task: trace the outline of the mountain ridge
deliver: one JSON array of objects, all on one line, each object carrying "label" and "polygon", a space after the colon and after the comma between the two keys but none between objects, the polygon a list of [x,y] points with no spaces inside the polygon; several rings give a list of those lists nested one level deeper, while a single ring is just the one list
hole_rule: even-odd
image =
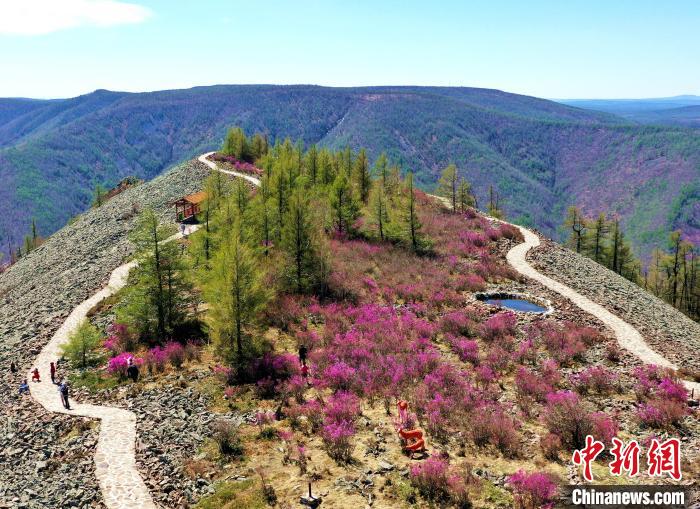
[{"label": "mountain ridge", "polygon": [[[0,246],[18,245],[33,216],[45,236],[90,205],[92,188],[98,183],[109,187],[128,175],[151,179],[169,166],[219,145],[227,128],[233,125],[267,133],[272,140],[288,137],[335,148],[366,146],[371,160],[384,150],[406,170],[414,170],[418,185],[431,190],[442,168],[453,160],[471,181],[482,204],[492,184],[500,191],[508,216],[556,237],[566,206],[576,202],[592,214],[603,208],[620,213],[632,238],[645,253],[673,227],[681,226],[690,238],[700,237],[700,219],[696,219],[694,188],[700,166],[700,139],[696,132],[675,127],[640,126],[617,116],[495,90],[460,87],[422,87],[398,86],[329,88],[315,85],[219,85],[143,93],[97,91],[77,98],[58,100],[0,99],[0,173],[6,185],[0,191],[0,200],[9,205],[9,213],[0,219]],[[621,196],[609,197],[611,184],[625,188]],[[652,213],[646,203],[663,202],[659,210]],[[690,202],[674,206],[680,196],[691,196]],[[628,174],[629,182],[617,177]]]}]

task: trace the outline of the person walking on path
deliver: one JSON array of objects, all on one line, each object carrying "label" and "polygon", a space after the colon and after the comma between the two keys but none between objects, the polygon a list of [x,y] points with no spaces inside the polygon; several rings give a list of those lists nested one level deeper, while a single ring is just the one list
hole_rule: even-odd
[{"label": "person walking on path", "polygon": [[26,393],[28,394],[30,392],[29,387],[29,386],[26,379],[25,378],[21,384],[20,383],[19,390],[19,394],[22,395]]},{"label": "person walking on path", "polygon": [[56,374],[56,367],[54,362],[51,362],[50,365],[50,373],[52,384],[56,384],[55,378]]},{"label": "person walking on path", "polygon": [[34,369],[32,372],[32,381],[35,382],[41,382],[38,368],[34,368]]},{"label": "person walking on path", "polygon": [[66,409],[70,410],[69,397],[69,388],[67,383],[64,379],[59,385],[59,391],[61,399],[63,405]]},{"label": "person walking on path", "polygon": [[300,362],[302,366],[306,366],[306,364],[308,352],[306,345],[302,344],[299,348],[298,353]]},{"label": "person walking on path", "polygon": [[17,372],[17,368],[14,362],[11,362],[10,367],[10,369],[11,373],[15,373]]}]

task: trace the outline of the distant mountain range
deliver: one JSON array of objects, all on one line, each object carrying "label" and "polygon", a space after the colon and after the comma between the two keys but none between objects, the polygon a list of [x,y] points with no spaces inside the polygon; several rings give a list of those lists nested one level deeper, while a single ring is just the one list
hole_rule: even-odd
[{"label": "distant mountain range", "polygon": [[639,123],[657,125],[672,125],[684,127],[700,128],[700,96],[690,95],[683,95],[666,98],[644,99],[594,100],[562,100],[561,103],[577,107],[606,112],[614,114]]},{"label": "distant mountain range", "polygon": [[[570,105],[488,89],[425,87],[381,87],[339,88],[253,85],[249,86],[218,86],[137,94],[101,91],[66,100],[0,99],[0,204],[0,246],[18,245],[35,217],[41,234],[50,234],[90,204],[92,190],[97,183],[110,187],[127,175],[150,179],[173,164],[219,146],[228,126],[239,125],[249,132],[264,131],[272,140],[288,137],[331,147],[366,147],[371,158],[384,151],[405,169],[413,169],[422,188],[432,189],[443,167],[454,161],[473,184],[482,205],[492,184],[500,191],[508,217],[557,237],[566,206],[576,203],[592,214],[604,210],[621,214],[630,237],[644,254],[660,242],[671,228],[682,228],[688,237],[700,243],[700,131],[668,125],[639,125],[639,121],[617,110],[593,111],[590,103]],[[675,113],[679,119],[693,112]],[[694,108],[687,103],[678,108]]]}]

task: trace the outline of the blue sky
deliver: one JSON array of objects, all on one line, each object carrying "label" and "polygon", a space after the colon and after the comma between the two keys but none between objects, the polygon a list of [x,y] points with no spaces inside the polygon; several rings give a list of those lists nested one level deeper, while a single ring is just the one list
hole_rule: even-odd
[{"label": "blue sky", "polygon": [[460,1],[374,0],[263,0],[1,0],[0,5],[0,97],[69,97],[99,89],[143,91],[226,83],[309,83],[333,86],[376,85],[439,85],[484,87],[550,98],[603,98],[654,97],[700,93],[700,2],[692,0],[467,0]]}]

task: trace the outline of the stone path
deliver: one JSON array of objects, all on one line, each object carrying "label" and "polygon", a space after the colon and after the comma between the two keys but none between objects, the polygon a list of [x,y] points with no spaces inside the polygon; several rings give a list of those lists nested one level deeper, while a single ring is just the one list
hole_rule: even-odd
[{"label": "stone path", "polygon": [[[135,458],[136,430],[136,417],[133,412],[115,407],[91,405],[72,402],[70,411],[63,408],[58,391],[58,387],[50,382],[49,364],[61,357],[61,346],[67,342],[70,335],[86,317],[88,312],[103,300],[125,286],[130,269],[135,266],[135,262],[129,262],[118,267],[112,272],[107,286],[100,290],[76,307],[69,315],[37,357],[31,369],[38,366],[43,382],[31,384],[31,393],[34,399],[48,411],[97,419],[101,420],[99,437],[95,455],[95,471],[106,506],[110,509],[153,509],[157,508],[137,468]],[[215,152],[210,152],[200,156],[198,160],[207,165],[210,169],[244,179],[256,186],[260,186],[260,179],[243,173],[221,169],[213,162],[206,158]],[[183,237],[183,231],[163,241],[170,242]],[[197,229],[197,225],[187,226],[184,234],[188,235]],[[31,380],[31,371],[27,374],[27,379]]]},{"label": "stone path", "polygon": [[[43,382],[30,384],[31,396],[48,411],[71,415],[87,417],[101,420],[100,432],[95,455],[95,471],[106,506],[111,509],[157,509],[147,488],[140,475],[135,463],[136,419],[135,414],[124,409],[71,402],[71,409],[67,410],[63,408],[57,386],[50,382],[49,364],[61,357],[60,349],[68,340],[69,336],[86,317],[88,312],[102,300],[112,295],[126,284],[130,269],[135,266],[135,262],[129,262],[118,267],[112,272],[107,286],[100,290],[75,308],[66,319],[37,357],[32,368],[38,367]],[[168,238],[164,242],[174,241],[184,236],[181,232]],[[196,230],[196,226],[191,226],[185,231],[186,235]],[[26,378],[31,381],[31,371]]]},{"label": "stone path", "polygon": [[[540,245],[539,238],[533,232],[514,224],[519,229],[524,238],[524,242],[512,248],[507,254],[507,261],[520,273],[569,299],[581,309],[597,318],[611,329],[614,333],[620,346],[626,349],[638,357],[645,363],[654,364],[676,370],[679,369],[676,365],[650,348],[641,335],[636,329],[600,305],[583,296],[571,288],[552,279],[536,271],[526,260],[526,255],[529,250]],[[696,395],[700,393],[700,383],[688,381],[683,382],[689,391],[694,390]]]},{"label": "stone path", "polygon": [[211,155],[216,152],[209,152],[199,156],[198,161],[199,161],[205,164],[212,170],[216,171],[244,179],[252,184],[257,187],[261,186],[261,181],[257,178],[247,174],[240,172],[233,171],[221,169],[213,162],[207,159]]}]

